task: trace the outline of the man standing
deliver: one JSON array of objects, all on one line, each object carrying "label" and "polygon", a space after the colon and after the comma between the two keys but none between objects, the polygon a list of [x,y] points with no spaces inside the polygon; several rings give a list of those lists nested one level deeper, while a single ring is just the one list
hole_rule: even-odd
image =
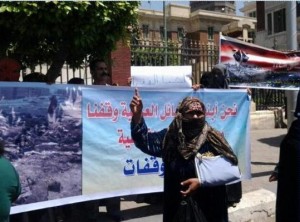
[{"label": "man standing", "polygon": [[[108,71],[108,70],[107,66],[104,60],[99,59],[95,59],[90,62],[90,72],[92,76],[93,81],[93,85],[111,85],[111,77]],[[100,205],[103,204],[105,205],[107,209],[107,213],[117,222],[117,221],[121,221],[120,202],[120,197],[114,197],[110,198],[104,199],[100,201]],[[98,210],[98,205],[97,208]]]}]

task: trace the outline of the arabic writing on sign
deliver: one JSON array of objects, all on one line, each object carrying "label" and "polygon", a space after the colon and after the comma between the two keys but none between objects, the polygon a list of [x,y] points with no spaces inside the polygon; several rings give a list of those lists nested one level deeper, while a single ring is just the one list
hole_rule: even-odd
[{"label": "arabic writing on sign", "polygon": [[225,106],[224,104],[219,107],[217,102],[214,106],[209,105],[211,104],[206,104],[206,117],[211,119],[212,121],[216,120],[219,114],[219,118],[222,120],[226,120],[229,117],[233,117],[237,116],[238,112],[237,106],[234,102],[233,107]]},{"label": "arabic writing on sign", "polygon": [[120,136],[118,142],[120,144],[126,145],[125,146],[125,148],[130,148],[130,145],[134,143],[132,139],[133,138],[128,137],[130,136],[125,136],[122,129],[118,129],[117,132],[118,130],[118,134],[120,134]]},{"label": "arabic writing on sign", "polygon": [[164,121],[165,120],[168,118],[173,117],[175,117],[176,113],[176,108],[171,104],[165,104],[164,109],[160,116],[160,120]]},{"label": "arabic writing on sign", "polygon": [[192,85],[192,66],[187,66],[131,66],[131,80],[132,78],[131,85],[133,87],[149,87],[154,88],[152,87],[162,88],[166,87],[171,88],[190,88]]},{"label": "arabic writing on sign", "polygon": [[229,117],[237,116],[238,108],[237,110],[237,106],[234,102],[233,107],[227,107],[224,105],[222,106],[223,110],[220,113],[220,118],[221,120],[225,120],[228,116]]},{"label": "arabic writing on sign", "polygon": [[[114,122],[116,122],[121,118],[125,118],[130,121],[132,117],[131,111],[129,107],[125,101],[121,101],[120,104],[121,108],[115,107],[112,106],[111,102],[105,101],[106,102],[95,103],[92,106],[89,102],[87,105],[87,118],[97,118],[110,119]],[[153,104],[153,103],[147,107],[144,107],[143,112],[143,116],[146,118],[159,118],[162,122],[170,118],[174,118],[176,114],[176,108],[173,104],[169,103],[165,103],[160,111],[158,104]],[[206,104],[206,117],[214,121],[219,117],[221,120],[225,120],[229,117],[237,116],[238,109],[236,104],[234,103],[232,107],[223,105],[219,106],[217,102],[213,105],[209,104],[211,103]]]},{"label": "arabic writing on sign", "polygon": [[209,104],[206,105],[206,112],[205,114],[207,118],[211,118],[212,122],[213,121],[215,120],[218,113],[218,103],[214,103],[216,104],[213,106],[212,106]]},{"label": "arabic writing on sign", "polygon": [[[117,122],[120,117],[125,118],[129,120],[131,120],[132,116],[131,110],[125,101],[120,102],[121,109],[112,106],[111,102],[106,101],[106,102],[95,103],[92,106],[89,102],[87,105],[87,117],[90,118],[97,118],[112,119],[113,122]],[[164,105],[163,110],[159,113],[159,108],[157,104],[152,104],[148,107],[144,107],[143,112],[143,116],[146,118],[155,118],[159,117],[159,119],[163,121],[167,119],[175,116],[175,113],[176,109],[173,104],[168,103]]]},{"label": "arabic writing on sign", "polygon": [[116,122],[118,119],[119,114],[119,110],[117,108],[113,108],[110,102],[105,102],[103,103],[94,103],[94,108],[92,108],[90,103],[87,104],[87,117],[90,118],[111,118],[113,122]]},{"label": "arabic writing on sign", "polygon": [[126,164],[124,167],[123,172],[125,176],[141,175],[152,174],[159,174],[158,176],[162,177],[164,174],[164,164],[163,162],[160,164],[156,157],[151,156],[150,158],[145,158],[144,160],[145,164],[141,164],[139,159],[138,161],[137,159],[136,165],[132,159],[128,159],[126,160]]}]

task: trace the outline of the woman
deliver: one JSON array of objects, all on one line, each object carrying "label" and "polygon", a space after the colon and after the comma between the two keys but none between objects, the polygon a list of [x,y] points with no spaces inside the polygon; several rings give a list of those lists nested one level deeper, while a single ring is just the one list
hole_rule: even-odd
[{"label": "woman", "polygon": [[168,128],[154,133],[150,133],[142,116],[143,103],[136,90],[136,93],[131,102],[130,107],[133,115],[131,125],[132,138],[136,146],[144,152],[150,155],[163,158],[164,164],[164,205],[163,222],[171,222],[175,220],[175,214],[179,209],[180,204],[184,196],[191,196],[198,206],[198,210],[202,212],[205,218],[203,221],[212,222],[227,222],[228,220],[225,185],[210,187],[202,187],[199,180],[196,175],[194,162],[194,158],[197,153],[209,153],[215,155],[222,154],[230,159],[232,163],[237,164],[237,159],[235,155],[227,142],[221,134],[206,123],[205,118],[205,106],[198,98],[188,97],[183,100],[177,109],[176,116]]},{"label": "woman", "polygon": [[300,90],[298,94],[295,112],[294,115],[296,119],[292,123],[289,129],[287,134],[284,138],[280,145],[280,151],[278,167],[278,175],[277,173],[278,181],[277,188],[276,211],[276,222],[300,222],[300,213],[299,209],[300,205]]}]

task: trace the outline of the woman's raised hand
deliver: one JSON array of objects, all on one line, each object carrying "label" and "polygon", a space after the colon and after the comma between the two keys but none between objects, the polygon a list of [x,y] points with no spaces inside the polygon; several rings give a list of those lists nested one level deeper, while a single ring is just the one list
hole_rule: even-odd
[{"label": "woman's raised hand", "polygon": [[130,104],[130,108],[133,115],[132,118],[133,122],[136,124],[140,123],[142,116],[143,105],[142,100],[140,96],[137,88],[136,87],[135,92]]}]

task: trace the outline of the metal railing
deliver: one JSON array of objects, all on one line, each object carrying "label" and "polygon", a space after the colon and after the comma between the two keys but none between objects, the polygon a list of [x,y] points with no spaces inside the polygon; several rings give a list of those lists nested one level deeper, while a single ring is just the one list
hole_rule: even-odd
[{"label": "metal railing", "polygon": [[256,110],[267,110],[276,108],[280,107],[286,109],[286,99],[285,92],[284,90],[268,89],[252,89],[252,98],[256,105]]},{"label": "metal railing", "polygon": [[[210,71],[213,65],[219,62],[218,61],[219,50],[217,45],[211,44],[204,44],[197,41],[192,40],[184,38],[182,41],[178,42],[168,41],[166,48],[162,41],[138,40],[133,41],[131,45],[131,65],[138,66],[162,66],[166,65],[170,66],[183,65],[192,65],[193,69],[193,74],[192,72],[193,79],[193,83],[199,83],[202,73],[205,72]],[[167,64],[164,63],[165,51],[167,46]]]},{"label": "metal railing", "polygon": [[[219,46],[214,44],[203,44],[203,43],[185,38],[178,42],[167,41],[169,42],[164,46],[163,41],[135,40],[131,42],[131,65],[138,66],[144,66],[185,65],[192,65],[192,70],[193,84],[200,83],[200,79],[203,73],[211,70],[214,65],[218,63],[219,53]],[[252,89],[252,99],[256,105],[256,110],[267,110],[274,107],[285,107],[286,103],[284,90],[262,89]],[[56,83],[67,83],[68,80],[74,77],[79,77],[85,79],[85,84],[89,85],[92,84],[92,80],[87,62],[84,62],[81,69],[71,69],[68,65],[64,65],[61,76],[57,79]],[[39,65],[35,71],[39,72],[46,73],[48,69],[48,65]],[[165,47],[167,47],[167,64],[164,64],[165,52]],[[26,73],[30,73],[30,70],[26,70]]]}]

